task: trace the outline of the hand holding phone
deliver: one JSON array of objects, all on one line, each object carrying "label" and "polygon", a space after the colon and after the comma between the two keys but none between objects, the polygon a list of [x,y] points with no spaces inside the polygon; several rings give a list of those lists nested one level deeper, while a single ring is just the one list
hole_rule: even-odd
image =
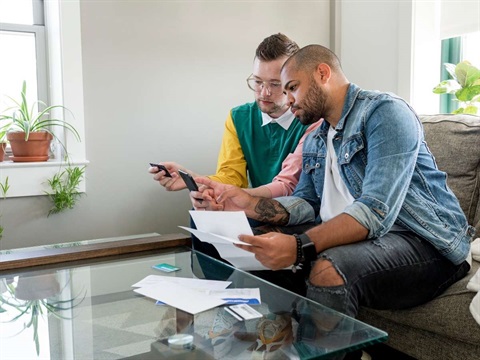
[{"label": "hand holding phone", "polygon": [[191,174],[179,169],[178,172],[184,181],[189,191],[198,191],[198,186],[194,180]]},{"label": "hand holding phone", "polygon": [[171,175],[165,166],[160,164],[150,163],[150,166],[155,167],[156,167],[160,170],[159,171],[163,170],[165,172],[165,176],[168,177],[172,177]]},{"label": "hand holding phone", "polygon": [[[184,181],[189,191],[197,191],[199,190],[198,186],[194,180],[191,174],[179,169],[178,172]],[[201,203],[204,200],[200,199],[197,199],[197,198],[195,199]]]}]

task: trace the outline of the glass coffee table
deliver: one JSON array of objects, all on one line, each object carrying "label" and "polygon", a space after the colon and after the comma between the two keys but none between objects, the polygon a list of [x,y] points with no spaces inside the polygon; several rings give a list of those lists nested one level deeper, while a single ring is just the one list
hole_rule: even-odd
[{"label": "glass coffee table", "polygon": [[[22,359],[228,359],[317,359],[341,357],[345,353],[387,340],[387,333],[339,313],[202,254],[181,246],[148,253],[36,267],[25,269],[0,271],[0,356],[1,360]],[[240,321],[228,312],[223,305],[193,315],[134,292],[132,286],[149,275],[203,279],[207,273],[207,278],[232,282],[228,288],[259,288],[262,303],[250,306],[261,314],[260,318]],[[180,267],[178,271],[167,273],[156,270],[151,266],[164,263]],[[196,302],[195,296],[188,301]]]}]

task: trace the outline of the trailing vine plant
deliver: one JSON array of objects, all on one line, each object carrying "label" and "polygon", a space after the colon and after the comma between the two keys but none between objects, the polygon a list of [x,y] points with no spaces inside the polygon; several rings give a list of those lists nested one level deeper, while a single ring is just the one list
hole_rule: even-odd
[{"label": "trailing vine plant", "polygon": [[[7,175],[4,182],[0,182],[0,193],[3,199],[6,199],[6,196],[10,186],[8,182],[9,179]],[[2,225],[0,223],[0,239],[2,238],[4,229]],[[0,213],[0,217],[2,216]]]},{"label": "trailing vine plant", "polygon": [[72,167],[70,165],[63,170],[57,173],[51,178],[47,180],[51,190],[45,192],[49,197],[53,205],[49,211],[47,217],[53,214],[59,213],[67,209],[72,209],[75,205],[82,194],[79,190],[79,186],[84,176],[85,170],[85,166],[81,167],[76,166]]}]

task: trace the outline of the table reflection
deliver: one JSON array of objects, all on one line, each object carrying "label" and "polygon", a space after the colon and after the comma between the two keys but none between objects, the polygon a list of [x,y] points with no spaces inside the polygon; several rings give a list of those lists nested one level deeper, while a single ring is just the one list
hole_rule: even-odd
[{"label": "table reflection", "polygon": [[36,355],[40,356],[40,338],[39,329],[44,328],[47,323],[47,318],[51,316],[63,320],[68,320],[72,318],[71,310],[82,303],[85,298],[85,292],[72,295],[70,276],[63,276],[69,273],[65,271],[48,271],[44,272],[27,273],[20,275],[0,278],[0,323],[14,323],[11,327],[3,326],[0,334],[4,341],[20,335],[24,332],[32,331],[31,338],[34,342]]}]

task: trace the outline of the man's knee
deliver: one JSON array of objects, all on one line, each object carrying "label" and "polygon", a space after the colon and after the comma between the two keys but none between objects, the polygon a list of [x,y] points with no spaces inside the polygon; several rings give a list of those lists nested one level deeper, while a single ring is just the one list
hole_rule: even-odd
[{"label": "man's knee", "polygon": [[315,286],[323,286],[321,287],[330,286],[340,286],[345,284],[344,280],[340,274],[337,271],[333,265],[329,260],[319,259],[314,265],[310,273],[309,279],[311,283]]}]

